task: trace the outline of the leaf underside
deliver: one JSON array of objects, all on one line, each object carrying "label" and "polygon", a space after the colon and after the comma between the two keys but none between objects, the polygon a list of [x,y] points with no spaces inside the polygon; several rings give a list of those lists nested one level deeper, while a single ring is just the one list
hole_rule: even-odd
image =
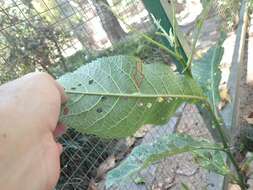
[{"label": "leaf underside", "polygon": [[224,48],[222,47],[225,37],[223,33],[221,33],[221,35],[220,39],[217,43],[217,44],[210,48],[207,52],[201,59],[194,61],[193,65],[192,66],[192,73],[193,77],[201,87],[202,87],[203,91],[208,98],[210,104],[213,110],[216,110],[216,106],[220,103],[219,85],[221,78],[220,64],[224,52]]},{"label": "leaf underside", "polygon": [[58,80],[65,90],[69,97],[69,100],[61,112],[60,121],[69,126],[83,133],[96,135],[100,137],[111,138],[120,138],[130,136],[144,124],[160,124],[165,123],[181,104],[186,101],[192,102],[205,99],[200,88],[191,78],[181,76],[173,72],[168,65],[160,63],[146,64],[141,62],[141,60],[132,56],[112,56],[114,57],[101,58],[83,66],[72,73],[68,73],[59,78]]},{"label": "leaf underside", "polygon": [[[140,170],[144,168],[150,164],[162,159],[179,154],[187,152],[191,152],[195,156],[197,157],[198,163],[202,165],[206,169],[213,171],[212,166],[216,166],[214,168],[221,173],[225,175],[229,172],[229,167],[225,164],[223,153],[219,151],[203,150],[204,149],[220,149],[222,145],[211,143],[205,140],[196,140],[188,135],[182,134],[171,134],[162,137],[156,141],[151,143],[143,144],[133,149],[132,153],[116,168],[111,171],[107,174],[106,181],[106,187],[109,188],[122,182],[127,181],[130,177],[134,177]],[[205,154],[209,153],[208,154],[208,160]]]}]

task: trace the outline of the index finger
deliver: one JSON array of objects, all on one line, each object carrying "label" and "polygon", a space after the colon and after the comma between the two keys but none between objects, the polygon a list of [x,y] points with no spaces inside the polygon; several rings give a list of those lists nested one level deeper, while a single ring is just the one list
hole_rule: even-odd
[{"label": "index finger", "polygon": [[57,89],[59,90],[61,98],[61,102],[62,104],[66,102],[68,99],[67,95],[66,95],[63,87],[56,81],[54,81]]}]

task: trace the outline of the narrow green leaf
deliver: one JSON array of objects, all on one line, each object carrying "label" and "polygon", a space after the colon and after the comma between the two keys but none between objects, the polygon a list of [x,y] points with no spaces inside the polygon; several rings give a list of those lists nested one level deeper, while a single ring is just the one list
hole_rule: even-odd
[{"label": "narrow green leaf", "polygon": [[187,135],[181,134],[170,134],[159,139],[151,143],[143,144],[133,149],[132,153],[128,157],[125,161],[122,162],[119,166],[108,173],[106,179],[106,186],[111,187],[135,175],[137,172],[150,164],[167,157],[187,152],[193,152],[194,150],[205,149],[211,149],[220,150],[221,146],[218,144],[212,144],[205,140],[196,140],[191,137]]},{"label": "narrow green leaf", "polygon": [[102,137],[113,138],[118,138],[130,136],[144,124],[160,124],[165,123],[168,119],[183,102],[187,101],[189,102],[202,101],[206,99],[203,95],[201,89],[193,79],[176,74],[166,65],[161,63],[147,64],[143,63],[140,59],[130,56],[112,56],[114,57],[102,58],[85,65],[81,67],[72,73],[65,74],[58,80],[64,87],[69,97],[69,101],[62,110],[60,120],[68,126],[74,128],[83,133],[92,134]]},{"label": "narrow green leaf", "polygon": [[222,33],[219,41],[216,45],[209,49],[207,53],[200,59],[195,61],[194,62],[192,66],[192,73],[193,77],[198,83],[202,88],[204,92],[207,96],[210,104],[212,108],[212,110],[216,112],[216,107],[220,101],[219,86],[219,85],[221,78],[221,72],[219,68],[222,57],[224,52],[224,48],[222,46],[223,43],[225,38],[224,34]]}]

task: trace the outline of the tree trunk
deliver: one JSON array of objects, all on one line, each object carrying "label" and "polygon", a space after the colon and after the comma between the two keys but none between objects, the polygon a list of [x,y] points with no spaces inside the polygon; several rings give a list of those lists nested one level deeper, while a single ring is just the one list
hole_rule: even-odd
[{"label": "tree trunk", "polygon": [[93,38],[91,31],[89,27],[85,22],[81,21],[80,20],[79,26],[74,29],[73,32],[75,36],[79,41],[82,45],[85,50],[87,55],[91,55],[90,56],[94,54],[94,50],[98,49],[98,48]]},{"label": "tree trunk", "polygon": [[[70,6],[64,6],[63,12],[62,10],[61,12],[61,16],[69,22],[68,24],[74,35],[82,45],[88,55],[92,55],[94,51],[92,50],[97,49],[97,48],[92,35],[92,30],[88,24],[89,23],[84,22],[83,19],[70,21],[67,18],[71,17],[73,14],[77,15],[80,13],[76,13],[71,7],[69,0],[55,0],[59,3],[57,4],[67,4]],[[78,5],[82,10],[86,10],[87,9],[87,5],[89,5],[89,1],[85,0],[73,0],[74,2],[78,4]]]},{"label": "tree trunk", "polygon": [[119,41],[124,38],[126,34],[120,25],[119,21],[118,20],[112,12],[112,11],[109,10],[107,6],[109,6],[109,5],[106,0],[100,1],[102,0],[93,0],[94,5],[96,9],[98,15],[101,21],[103,27],[108,37],[112,44]]}]

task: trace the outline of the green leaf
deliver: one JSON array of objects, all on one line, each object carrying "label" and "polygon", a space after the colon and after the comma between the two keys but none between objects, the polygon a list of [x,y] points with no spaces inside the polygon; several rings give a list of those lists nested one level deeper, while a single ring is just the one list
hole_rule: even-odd
[{"label": "green leaf", "polygon": [[181,190],[190,190],[190,189],[185,183],[181,183]]},{"label": "green leaf", "polygon": [[230,171],[229,167],[226,163],[226,154],[223,152],[215,150],[196,150],[192,152],[196,162],[202,167],[210,171],[214,172],[223,176],[231,176],[232,174]]},{"label": "green leaf", "polygon": [[170,134],[159,139],[151,143],[143,144],[133,149],[132,153],[128,156],[126,160],[122,162],[119,166],[108,173],[106,179],[106,185],[108,188],[125,181],[130,177],[134,176],[137,172],[146,167],[150,164],[167,157],[187,152],[191,152],[197,155],[197,153],[192,151],[203,149],[221,149],[221,146],[218,144],[213,144],[205,140],[194,140],[191,136],[182,134]]},{"label": "green leaf", "polygon": [[212,109],[212,110],[216,112],[216,107],[220,101],[219,86],[219,85],[221,78],[221,72],[219,68],[222,57],[224,52],[224,48],[222,46],[225,36],[222,32],[221,35],[219,42],[216,45],[209,49],[207,53],[200,59],[195,61],[194,62],[192,66],[192,73],[193,77],[198,83],[202,88],[204,92],[207,96]]},{"label": "green leaf", "polygon": [[176,74],[166,65],[161,63],[145,64],[138,58],[130,56],[112,56],[114,57],[102,58],[85,65],[81,67],[72,73],[65,74],[58,80],[64,87],[69,97],[69,100],[61,112],[60,121],[66,124],[67,126],[72,127],[83,133],[92,134],[102,137],[113,138],[118,138],[130,136],[144,124],[161,124],[166,122],[170,116],[174,114],[175,110],[185,101],[190,102],[201,101],[207,99],[203,95],[201,89],[193,79]]}]

